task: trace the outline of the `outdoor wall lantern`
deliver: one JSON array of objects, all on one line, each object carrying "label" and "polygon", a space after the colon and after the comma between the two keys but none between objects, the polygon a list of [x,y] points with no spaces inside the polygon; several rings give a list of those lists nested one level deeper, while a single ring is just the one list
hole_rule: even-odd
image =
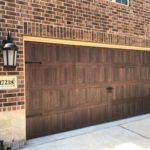
[{"label": "outdoor wall lantern", "polygon": [[16,67],[16,62],[18,47],[14,44],[12,39],[11,37],[11,33],[9,30],[7,37],[7,39],[5,40],[3,40],[1,48],[3,57],[4,67],[9,67],[7,68],[12,67]]}]

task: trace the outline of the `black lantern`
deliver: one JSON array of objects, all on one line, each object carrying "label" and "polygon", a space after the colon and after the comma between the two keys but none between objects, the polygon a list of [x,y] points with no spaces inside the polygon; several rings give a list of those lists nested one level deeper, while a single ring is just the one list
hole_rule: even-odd
[{"label": "black lantern", "polygon": [[11,32],[8,32],[7,40],[3,40],[3,43],[1,48],[3,56],[4,67],[16,67],[16,62],[18,47],[14,44],[12,39],[11,36]]}]

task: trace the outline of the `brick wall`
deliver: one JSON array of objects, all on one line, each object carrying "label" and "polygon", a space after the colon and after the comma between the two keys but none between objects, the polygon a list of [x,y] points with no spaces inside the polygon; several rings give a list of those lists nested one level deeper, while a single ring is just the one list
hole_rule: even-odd
[{"label": "brick wall", "polygon": [[106,0],[77,0],[79,1],[71,0],[0,0],[0,42],[5,38],[9,30],[12,32],[13,38],[19,49],[17,60],[17,66],[15,70],[5,69],[3,67],[2,57],[0,57],[0,75],[18,75],[18,89],[14,90],[10,90],[0,91],[0,111],[8,111],[20,109],[24,109],[25,98],[24,91],[24,54],[23,39],[23,35],[26,35],[42,37],[66,39],[70,39],[84,41],[90,41],[102,43],[107,43],[129,45],[139,46],[150,47],[150,0],[130,0],[130,6],[121,5],[109,2]]}]

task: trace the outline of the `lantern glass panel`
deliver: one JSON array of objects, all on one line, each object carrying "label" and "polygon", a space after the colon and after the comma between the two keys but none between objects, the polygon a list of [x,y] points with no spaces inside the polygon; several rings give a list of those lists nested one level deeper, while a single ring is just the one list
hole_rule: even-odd
[{"label": "lantern glass panel", "polygon": [[11,49],[9,50],[8,51],[8,66],[13,66],[14,60],[14,51],[15,50]]},{"label": "lantern glass panel", "polygon": [[17,54],[17,50],[15,50],[14,53],[15,53],[14,56],[14,66],[16,66],[16,62]]},{"label": "lantern glass panel", "polygon": [[7,59],[8,59],[7,55],[7,51],[5,50],[3,50],[3,54],[4,66],[7,66]]}]

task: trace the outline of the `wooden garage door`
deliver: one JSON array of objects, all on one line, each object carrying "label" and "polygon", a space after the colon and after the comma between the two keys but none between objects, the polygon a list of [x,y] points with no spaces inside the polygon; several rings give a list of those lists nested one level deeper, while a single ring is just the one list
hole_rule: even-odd
[{"label": "wooden garage door", "polygon": [[145,113],[150,112],[150,53],[148,52],[137,51],[117,50],[98,48],[75,46],[70,46],[49,44],[25,42],[26,68],[26,82],[27,120],[27,137],[28,139],[74,129],[100,123],[118,119]]}]

